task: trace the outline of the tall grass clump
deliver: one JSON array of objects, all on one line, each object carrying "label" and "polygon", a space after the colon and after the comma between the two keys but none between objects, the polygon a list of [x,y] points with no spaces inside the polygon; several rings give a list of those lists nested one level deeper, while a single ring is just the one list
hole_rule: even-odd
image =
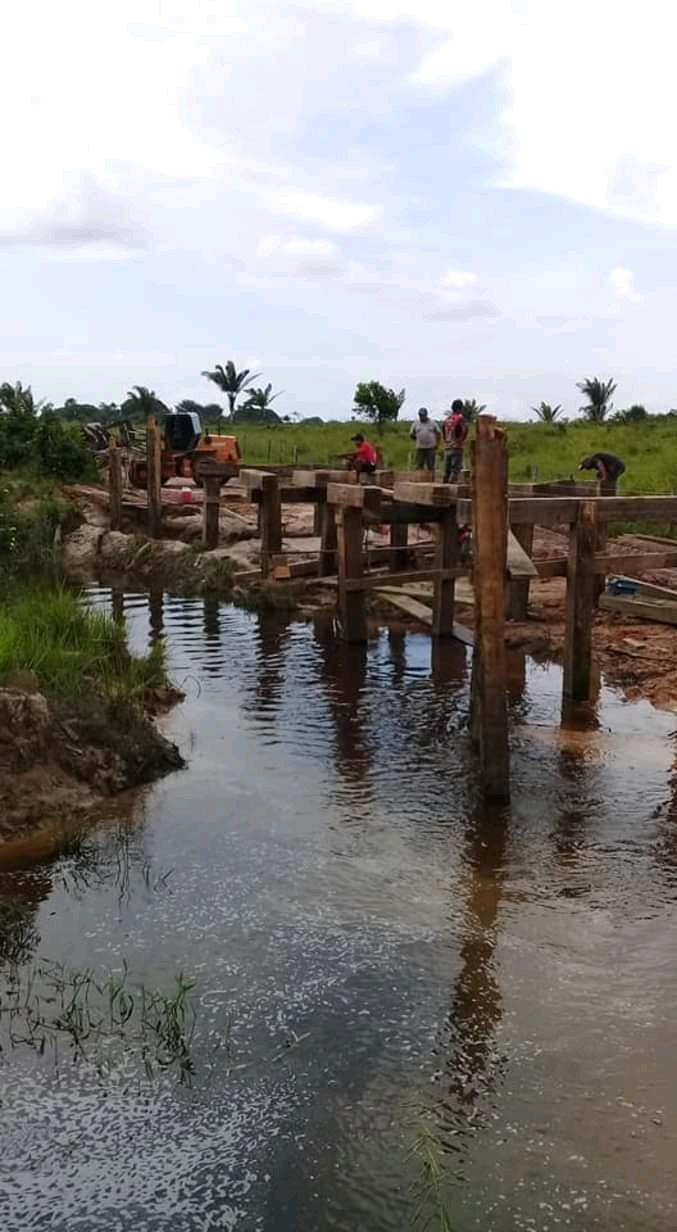
[{"label": "tall grass clump", "polygon": [[95,691],[112,701],[134,701],[166,683],[163,643],[157,642],[146,657],[132,656],[127,647],[124,628],[106,616],[85,610],[77,594],[62,588],[42,588],[24,592],[0,605],[0,684],[17,671],[34,672],[42,689],[52,694],[76,697],[87,691]]}]

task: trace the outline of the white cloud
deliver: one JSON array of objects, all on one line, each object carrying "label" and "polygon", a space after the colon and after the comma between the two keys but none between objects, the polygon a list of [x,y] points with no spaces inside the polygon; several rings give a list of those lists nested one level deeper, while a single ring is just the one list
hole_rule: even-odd
[{"label": "white cloud", "polygon": [[443,276],[441,280],[441,285],[447,288],[462,289],[476,284],[478,280],[477,274],[473,272],[454,269],[449,269]]},{"label": "white cloud", "polygon": [[378,205],[330,197],[315,192],[293,191],[279,196],[273,206],[278,212],[284,213],[299,222],[315,225],[326,230],[339,233],[346,233],[362,230],[371,226],[382,216],[382,208]]},{"label": "white cloud", "polygon": [[347,261],[334,241],[315,238],[283,238],[276,236],[266,236],[258,244],[257,255],[263,268],[275,273],[296,274],[315,276],[336,275],[346,268]]},{"label": "white cloud", "polygon": [[636,292],[634,284],[634,275],[632,271],[624,267],[619,266],[614,268],[610,271],[608,279],[611,289],[618,298],[628,300],[636,297]]}]

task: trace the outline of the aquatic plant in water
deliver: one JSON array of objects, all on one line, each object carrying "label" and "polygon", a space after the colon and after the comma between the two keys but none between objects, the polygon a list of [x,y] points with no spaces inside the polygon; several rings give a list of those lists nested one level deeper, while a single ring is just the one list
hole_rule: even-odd
[{"label": "aquatic plant in water", "polygon": [[92,969],[76,970],[56,961],[40,960],[27,967],[10,966],[0,973],[0,1048],[29,1047],[41,1055],[51,1051],[57,1067],[64,1048],[73,1061],[92,1063],[100,1075],[105,1075],[130,1056],[140,1059],[148,1078],[152,1079],[158,1071],[173,1071],[180,1083],[190,1083],[194,1069],[191,1050],[196,1020],[195,1007],[190,994],[196,985],[181,973],[175,979],[174,989],[168,993],[132,983],[125,963],[121,973],[100,977]]}]

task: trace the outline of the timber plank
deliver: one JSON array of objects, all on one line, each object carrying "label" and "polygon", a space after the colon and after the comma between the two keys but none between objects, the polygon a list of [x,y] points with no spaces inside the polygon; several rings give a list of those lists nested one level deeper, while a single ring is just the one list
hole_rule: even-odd
[{"label": "timber plank", "polygon": [[327,502],[345,508],[355,508],[367,510],[376,514],[380,509],[381,503],[381,489],[374,486],[340,483],[329,483],[327,487]]},{"label": "timber plank", "polygon": [[454,503],[456,499],[455,493],[451,490],[451,486],[440,483],[419,483],[405,482],[396,480],[393,489],[393,494],[395,501],[401,501],[439,507],[447,507]]}]

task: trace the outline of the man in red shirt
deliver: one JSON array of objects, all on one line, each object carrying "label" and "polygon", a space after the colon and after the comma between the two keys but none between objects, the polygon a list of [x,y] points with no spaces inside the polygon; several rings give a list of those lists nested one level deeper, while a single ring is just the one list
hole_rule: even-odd
[{"label": "man in red shirt", "polygon": [[359,474],[374,474],[377,468],[377,454],[375,448],[367,441],[362,433],[358,433],[351,438],[356,447],[352,453],[345,455],[354,470]]},{"label": "man in red shirt", "polygon": [[463,466],[463,458],[464,448],[468,434],[468,425],[463,414],[464,404],[459,398],[452,403],[450,413],[443,423],[442,431],[445,456],[444,483],[457,482]]}]

